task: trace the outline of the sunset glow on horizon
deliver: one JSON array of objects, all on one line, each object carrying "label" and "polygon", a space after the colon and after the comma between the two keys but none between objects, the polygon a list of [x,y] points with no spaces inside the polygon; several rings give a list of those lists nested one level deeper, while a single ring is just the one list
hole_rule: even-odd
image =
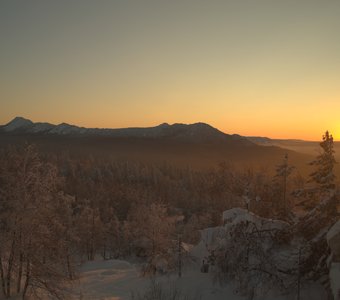
[{"label": "sunset glow on horizon", "polygon": [[340,140],[340,1],[263,1],[148,1],[29,1],[5,0],[0,3],[0,34],[1,38],[0,75],[0,124],[5,124],[16,116],[22,116],[36,122],[48,122],[56,124],[64,122],[80,126],[111,128],[155,126],[162,123],[186,123],[205,122],[228,134],[312,140],[320,140],[325,130],[329,130],[336,140]]}]

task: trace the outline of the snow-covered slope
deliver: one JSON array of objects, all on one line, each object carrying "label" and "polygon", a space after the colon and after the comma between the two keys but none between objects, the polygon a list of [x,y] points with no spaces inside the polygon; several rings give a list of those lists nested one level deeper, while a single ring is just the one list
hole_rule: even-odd
[{"label": "snow-covered slope", "polygon": [[[209,273],[202,273],[200,269],[202,261],[211,249],[218,245],[232,226],[251,223],[266,231],[266,228],[281,229],[289,226],[284,222],[262,218],[240,208],[235,208],[222,213],[225,225],[202,230],[202,238],[200,242],[190,253],[192,257],[192,263],[183,264],[182,277],[178,278],[177,272],[160,275],[153,277],[141,276],[141,265],[135,262],[122,260],[98,260],[84,263],[79,269],[79,278],[73,284],[66,299],[101,300],[130,300],[132,295],[143,295],[154,282],[165,290],[175,289],[183,296],[188,296],[188,299],[213,300],[246,300],[250,299],[257,300],[296,300],[296,288],[283,292],[273,290],[264,295],[255,295],[252,299],[247,296],[242,296],[242,292],[231,281],[221,284],[214,279],[213,268],[210,268]],[[300,299],[317,300],[328,299],[324,289],[318,282],[304,282],[301,288]],[[281,260],[283,264],[287,264],[297,259],[287,248],[277,249],[277,260]],[[338,286],[337,275],[339,271],[339,265],[333,265],[331,271],[332,279],[332,286]]]},{"label": "snow-covered slope", "polygon": [[139,270],[139,266],[126,261],[118,260],[108,260],[104,261],[98,261],[88,262],[81,266],[80,271],[80,277],[78,283],[73,286],[72,299],[95,300],[95,299],[116,300],[130,300],[132,294],[142,294],[150,287],[153,279],[165,289],[163,290],[176,289],[184,296],[188,296],[188,299],[215,300],[222,300],[226,299],[235,300],[245,300],[244,298],[237,295],[233,292],[233,288],[229,285],[221,286],[214,284],[208,274],[200,273],[199,266],[184,270],[182,278],[178,278],[177,273],[154,277],[141,277]]},{"label": "snow-covered slope", "polygon": [[[175,273],[161,276],[157,276],[153,278],[140,276],[139,270],[139,266],[126,261],[118,260],[98,260],[83,264],[80,269],[79,279],[74,283],[70,294],[67,295],[67,299],[100,300],[130,300],[132,294],[137,295],[143,295],[145,291],[149,289],[153,280],[165,290],[176,289],[183,297],[187,296],[191,300],[226,300],[247,300],[250,298],[239,295],[236,291],[232,283],[221,285],[213,280],[209,273],[201,273],[198,265],[184,270],[181,279]],[[305,285],[301,292],[301,299],[316,300],[323,300],[325,296],[319,285]],[[295,300],[295,293],[288,295],[269,295],[261,297],[256,297],[252,300]]]},{"label": "snow-covered slope", "polygon": [[29,130],[33,133],[37,133],[46,132],[50,130],[54,127],[54,125],[47,123],[34,123],[32,127],[31,126]]}]

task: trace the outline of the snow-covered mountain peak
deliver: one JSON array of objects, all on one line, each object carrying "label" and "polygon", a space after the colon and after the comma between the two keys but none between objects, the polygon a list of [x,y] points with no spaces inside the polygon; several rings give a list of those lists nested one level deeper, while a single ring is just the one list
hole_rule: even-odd
[{"label": "snow-covered mountain peak", "polygon": [[156,127],[163,128],[169,127],[171,126],[167,123],[165,122],[161,124]]},{"label": "snow-covered mountain peak", "polygon": [[23,129],[29,126],[33,125],[33,122],[29,120],[22,117],[15,117],[14,119],[4,126],[4,130],[8,132],[20,129]]}]

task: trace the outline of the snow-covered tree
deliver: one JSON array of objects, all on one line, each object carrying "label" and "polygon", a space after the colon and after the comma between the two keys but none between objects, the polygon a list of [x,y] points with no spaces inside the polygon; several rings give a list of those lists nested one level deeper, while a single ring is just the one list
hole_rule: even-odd
[{"label": "snow-covered tree", "polygon": [[127,222],[127,226],[130,242],[137,255],[144,256],[148,259],[149,266],[154,267],[157,260],[162,259],[168,261],[170,252],[169,251],[172,246],[172,242],[174,238],[175,224],[175,219],[170,217],[167,212],[167,209],[164,205],[153,203],[151,205],[141,204],[133,206],[129,214]]},{"label": "snow-covered tree", "polygon": [[[240,293],[252,296],[264,294],[273,288],[287,290],[292,283],[285,270],[280,270],[280,265],[274,254],[276,253],[276,238],[280,230],[274,226],[270,227],[266,226],[261,227],[260,223],[265,224],[264,220],[259,218],[260,222],[256,223],[248,220],[236,223],[232,226],[228,225],[229,230],[225,232],[225,235],[220,237],[219,245],[215,248],[214,253],[216,257],[217,273],[217,278],[222,281],[227,281],[234,280]],[[255,215],[249,214],[254,219],[258,218]]]},{"label": "snow-covered tree", "polygon": [[335,188],[334,180],[335,182],[335,176],[333,171],[336,161],[334,155],[334,144],[332,135],[327,131],[326,131],[320,144],[322,151],[316,158],[315,160],[310,163],[312,165],[316,167],[316,170],[310,174],[311,178],[311,181],[317,183],[322,190],[326,190]]},{"label": "snow-covered tree", "polygon": [[65,246],[68,242],[68,237],[61,232],[63,221],[60,217],[67,217],[65,209],[61,214],[57,213],[60,195],[59,191],[61,181],[54,166],[41,160],[35,148],[30,145],[22,149],[10,149],[2,151],[0,155],[0,228],[0,268],[2,293],[8,299],[15,293],[21,293],[24,300],[29,294],[33,295],[40,290],[44,290],[55,297],[59,298],[62,292],[61,285],[66,278]]},{"label": "snow-covered tree", "polygon": [[99,210],[97,208],[93,208],[88,205],[86,205],[77,217],[76,222],[76,227],[77,235],[79,239],[79,249],[82,253],[81,254],[85,255],[87,260],[94,260],[96,253],[100,250],[103,239],[104,227],[102,222],[100,218]]}]

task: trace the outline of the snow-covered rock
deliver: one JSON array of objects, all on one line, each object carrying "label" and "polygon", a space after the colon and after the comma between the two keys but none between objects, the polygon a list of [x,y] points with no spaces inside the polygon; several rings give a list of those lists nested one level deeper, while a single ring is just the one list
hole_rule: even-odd
[{"label": "snow-covered rock", "polygon": [[330,277],[331,287],[333,292],[334,298],[334,300],[340,300],[340,263],[332,263],[330,270]]},{"label": "snow-covered rock", "polygon": [[234,227],[242,223],[252,224],[254,226],[249,226],[249,228],[255,228],[255,227],[259,230],[271,230],[275,231],[277,230],[281,230],[289,226],[289,224],[285,222],[279,220],[275,220],[263,218],[252,213],[245,209],[241,208],[234,208],[229,210],[224,211],[222,215],[223,226],[212,227],[201,230],[201,238],[199,244],[193,248],[192,252],[196,257],[200,257],[202,259],[209,255],[210,251],[218,247],[221,243],[225,243],[228,232]]},{"label": "snow-covered rock", "polygon": [[338,222],[334,224],[328,232],[327,235],[327,241],[330,248],[332,252],[332,261],[333,261],[330,266],[330,271],[329,275],[330,279],[331,287],[334,297],[334,300],[340,300],[340,219]]},{"label": "snow-covered rock", "polygon": [[328,244],[330,247],[334,257],[333,258],[334,261],[339,262],[340,262],[340,219],[338,222],[334,224],[328,232],[327,235],[327,240]]},{"label": "snow-covered rock", "polygon": [[217,247],[220,239],[224,236],[226,232],[224,227],[220,226],[216,227],[212,227],[201,230],[201,237],[200,241],[191,251],[192,255],[198,258],[202,261],[204,259],[209,255],[211,250]]},{"label": "snow-covered rock", "polygon": [[242,222],[246,222],[253,223],[258,228],[265,230],[281,230],[290,225],[285,222],[278,220],[263,218],[254,214],[250,212],[245,209],[239,208],[234,208],[223,212],[223,217],[222,215],[223,222],[225,227],[229,227],[229,226],[238,224]]}]

